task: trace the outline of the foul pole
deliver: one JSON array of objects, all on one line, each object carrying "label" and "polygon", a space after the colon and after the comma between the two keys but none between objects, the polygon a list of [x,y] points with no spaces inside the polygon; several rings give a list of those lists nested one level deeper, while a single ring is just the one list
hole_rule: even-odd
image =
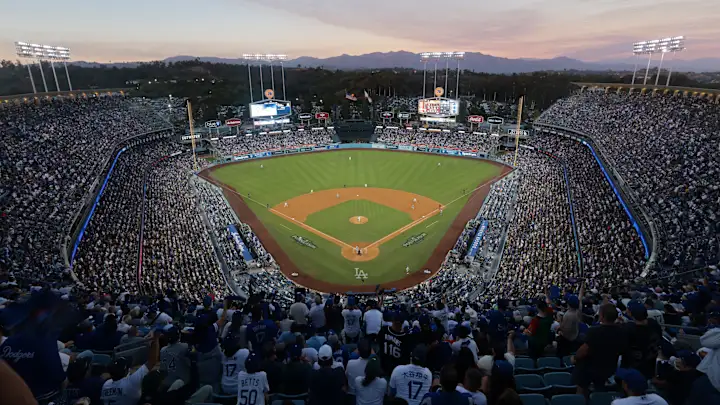
[{"label": "foul pole", "polygon": [[518,109],[517,124],[516,128],[515,147],[516,147],[513,165],[513,167],[517,167],[517,162],[519,146],[519,140],[522,115],[524,96],[521,96],[519,100]]},{"label": "foul pole", "polygon": [[199,170],[198,169],[195,147],[196,146],[194,134],[194,123],[192,111],[191,103],[188,99],[187,103],[188,117],[190,132],[193,160],[193,166],[195,171]]}]

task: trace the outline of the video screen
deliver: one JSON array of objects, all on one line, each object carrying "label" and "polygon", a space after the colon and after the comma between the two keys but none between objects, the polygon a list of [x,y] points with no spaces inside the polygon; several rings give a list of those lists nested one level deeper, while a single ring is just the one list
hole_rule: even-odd
[{"label": "video screen", "polygon": [[441,98],[437,99],[421,99],[418,103],[418,113],[422,115],[450,116],[454,116],[458,115],[459,107],[458,101],[449,99]]},{"label": "video screen", "polygon": [[252,118],[270,117],[277,116],[283,116],[291,114],[291,103],[287,102],[282,102],[272,101],[267,103],[257,104],[250,104],[250,114]]}]

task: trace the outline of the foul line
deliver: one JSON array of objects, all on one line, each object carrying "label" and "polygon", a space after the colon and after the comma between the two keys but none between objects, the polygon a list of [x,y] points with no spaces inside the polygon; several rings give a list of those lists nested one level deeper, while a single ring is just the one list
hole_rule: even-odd
[{"label": "foul line", "polygon": [[434,222],[426,226],[426,228],[428,228],[437,223],[438,222],[440,221],[434,221]]},{"label": "foul line", "polygon": [[[380,245],[392,239],[410,229],[432,217],[439,213],[439,209],[435,208],[434,210],[427,214],[422,218],[418,219],[403,227],[382,238],[377,241],[370,244],[365,248],[369,248],[376,245]],[[460,196],[445,204],[442,206],[446,207],[456,202],[495,181],[497,177],[494,177],[481,185]]]},{"label": "foul line", "polygon": [[291,231],[292,231],[292,229],[283,224],[278,224],[281,226]]},{"label": "foul line", "polygon": [[[273,208],[269,208],[268,210],[273,213],[284,218],[309,231],[341,247],[347,247],[354,250],[353,246],[320,231],[283,213],[278,211]],[[267,205],[260,202],[249,197],[244,196],[235,190],[219,182],[213,178],[213,184],[238,196],[244,200],[246,199],[259,205],[267,208]],[[287,229],[292,230],[291,229],[285,226]]]}]

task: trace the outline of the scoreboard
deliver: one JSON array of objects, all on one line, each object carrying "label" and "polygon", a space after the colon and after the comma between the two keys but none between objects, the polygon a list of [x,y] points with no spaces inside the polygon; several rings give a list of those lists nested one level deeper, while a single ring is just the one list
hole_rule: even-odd
[{"label": "scoreboard", "polygon": [[291,103],[287,101],[275,100],[271,100],[269,101],[263,101],[252,103],[250,105],[250,116],[253,118],[267,118],[281,116],[287,116],[291,114]]},{"label": "scoreboard", "polygon": [[434,98],[422,99],[418,101],[418,113],[421,115],[428,115],[436,117],[448,117],[457,116],[459,111],[459,104],[458,100],[438,97],[439,98]]}]

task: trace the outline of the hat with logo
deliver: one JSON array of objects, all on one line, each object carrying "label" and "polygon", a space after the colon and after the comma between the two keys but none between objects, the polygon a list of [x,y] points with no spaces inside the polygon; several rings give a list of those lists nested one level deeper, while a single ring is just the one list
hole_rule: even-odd
[{"label": "hat with logo", "polygon": [[503,360],[496,360],[493,365],[491,372],[491,374],[497,374],[501,376],[509,377],[513,376],[514,370],[513,366],[507,361]]},{"label": "hat with logo", "polygon": [[616,372],[616,377],[621,380],[626,384],[628,389],[634,393],[644,393],[648,389],[647,380],[645,376],[636,369],[628,368],[619,368]]},{"label": "hat with logo", "polygon": [[301,358],[302,354],[302,348],[299,344],[294,344],[288,348],[288,354],[291,359]]},{"label": "hat with logo", "polygon": [[702,360],[699,355],[691,351],[687,350],[681,350],[677,352],[677,357],[681,359],[685,365],[685,366],[695,368],[699,365]]},{"label": "hat with logo", "polygon": [[318,356],[319,360],[327,360],[332,359],[332,348],[328,345],[323,345],[318,352]]},{"label": "hat with logo", "polygon": [[251,352],[248,356],[245,362],[246,371],[249,373],[254,373],[260,371],[261,365],[261,356],[256,353]]}]

